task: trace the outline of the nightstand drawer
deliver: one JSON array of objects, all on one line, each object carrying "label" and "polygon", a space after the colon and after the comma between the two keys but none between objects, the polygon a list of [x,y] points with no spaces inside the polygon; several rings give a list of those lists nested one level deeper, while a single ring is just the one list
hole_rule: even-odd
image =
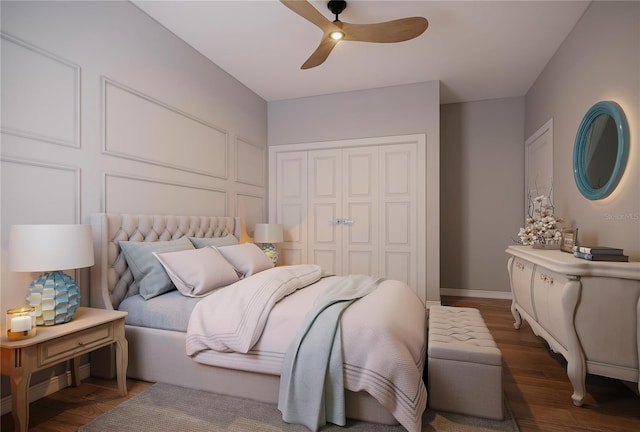
[{"label": "nightstand drawer", "polygon": [[43,366],[49,363],[56,363],[91,351],[103,345],[114,342],[113,329],[113,323],[107,323],[43,343],[39,348],[39,366]]}]

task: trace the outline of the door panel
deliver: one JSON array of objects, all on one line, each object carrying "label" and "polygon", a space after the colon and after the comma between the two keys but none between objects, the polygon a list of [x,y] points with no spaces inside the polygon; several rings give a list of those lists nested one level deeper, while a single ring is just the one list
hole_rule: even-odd
[{"label": "door panel", "polygon": [[336,231],[334,222],[337,218],[337,211],[335,203],[329,203],[325,204],[315,204],[313,207],[312,213],[314,217],[314,223],[312,227],[312,243],[317,246],[324,245],[336,245],[337,241],[336,236]]},{"label": "door panel", "polygon": [[298,264],[307,262],[307,221],[306,217],[307,209],[307,151],[302,152],[294,152],[278,153],[276,160],[277,167],[276,180],[276,221],[284,226],[284,241],[280,246],[280,263],[285,265]]},{"label": "door panel", "polygon": [[379,251],[378,220],[377,207],[379,203],[378,196],[379,192],[378,175],[378,157],[379,149],[376,145],[371,147],[349,148],[343,150],[343,178],[346,179],[343,191],[343,205],[345,222],[342,226],[343,239],[342,246],[348,259],[344,263],[343,274],[368,274],[375,275],[379,274],[377,255]]},{"label": "door panel", "polygon": [[386,251],[384,254],[386,267],[385,268],[385,277],[388,279],[394,279],[402,281],[412,286],[411,284],[415,270],[412,266],[412,258],[409,252],[402,252]]},{"label": "door panel", "polygon": [[374,172],[377,171],[376,154],[375,149],[367,148],[362,149],[356,149],[344,150],[344,156],[346,160],[345,178],[347,179],[347,188],[346,193],[349,198],[358,197],[371,197],[374,189]]},{"label": "door panel", "polygon": [[348,270],[348,274],[361,274],[374,276],[378,276],[378,272],[374,270],[373,266],[375,262],[372,252],[368,251],[350,251],[348,255],[348,259],[346,263]]},{"label": "door panel", "polygon": [[391,202],[386,204],[385,208],[384,231],[386,233],[385,242],[385,246],[402,246],[411,247],[410,240],[411,214],[411,204],[406,202]]},{"label": "door panel", "polygon": [[373,236],[372,229],[374,213],[371,203],[347,203],[349,219],[354,222],[346,222],[343,229],[347,232],[349,245],[368,246],[373,247]]},{"label": "door panel", "polygon": [[417,167],[417,148],[415,144],[403,144],[399,145],[381,146],[380,151],[380,182],[382,189],[380,196],[380,234],[382,238],[382,247],[385,252],[380,254],[380,268],[384,270],[384,277],[397,279],[403,281],[411,286],[416,286],[418,280],[417,209],[417,197],[415,180]]},{"label": "door panel", "polygon": [[336,258],[336,250],[323,250],[319,248],[315,248],[313,252],[313,263],[318,265],[326,272],[330,274],[337,274],[337,270],[336,268],[339,264]]},{"label": "door panel", "polygon": [[311,262],[322,266],[324,270],[341,274],[342,251],[342,239],[336,219],[342,217],[342,203],[341,199],[342,189],[342,158],[341,151],[336,149],[327,150],[309,151],[308,160],[309,210],[308,216],[309,224],[309,237],[308,252]]}]

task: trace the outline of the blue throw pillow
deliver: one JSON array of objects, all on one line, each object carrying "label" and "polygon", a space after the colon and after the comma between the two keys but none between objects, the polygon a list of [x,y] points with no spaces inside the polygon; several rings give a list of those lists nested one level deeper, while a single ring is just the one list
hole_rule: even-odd
[{"label": "blue throw pillow", "polygon": [[180,239],[168,241],[146,242],[120,241],[119,244],[123,251],[128,265],[139,288],[139,294],[146,300],[173,290],[175,287],[161,264],[152,253],[171,252],[190,249],[194,249],[194,247],[187,237],[181,237]]}]

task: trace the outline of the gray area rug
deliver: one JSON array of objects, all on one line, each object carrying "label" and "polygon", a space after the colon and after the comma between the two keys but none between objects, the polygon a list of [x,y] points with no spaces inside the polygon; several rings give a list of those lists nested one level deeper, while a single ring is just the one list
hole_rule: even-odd
[{"label": "gray area rug", "polygon": [[[275,405],[158,383],[98,417],[91,422],[79,428],[78,432],[135,432],[294,432],[309,432],[304,426],[284,423],[281,418],[281,414]],[[495,421],[427,410],[423,417],[422,432],[433,431],[472,432],[495,431],[515,432],[519,430],[507,405],[505,407],[505,421]],[[379,432],[404,432],[404,428],[400,426],[388,426],[349,420],[345,428],[329,424],[321,429],[322,432],[354,431]]]}]

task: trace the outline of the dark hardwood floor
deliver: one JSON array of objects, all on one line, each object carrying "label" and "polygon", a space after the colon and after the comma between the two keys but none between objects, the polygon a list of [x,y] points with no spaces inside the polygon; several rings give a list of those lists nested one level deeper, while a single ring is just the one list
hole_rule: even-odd
[{"label": "dark hardwood floor", "polygon": [[623,432],[640,431],[640,398],[620,381],[593,375],[587,375],[587,393],[583,407],[575,407],[570,399],[573,390],[566,374],[566,362],[562,356],[551,351],[544,340],[534,335],[529,325],[525,321],[519,331],[513,328],[514,319],[510,311],[510,300],[504,300],[450,297],[443,297],[442,303],[446,305],[478,308],[503,355],[503,384],[507,400],[517,422],[521,432],[536,431],[616,431]]},{"label": "dark hardwood floor", "polygon": [[[442,302],[446,305],[478,308],[502,352],[505,366],[503,375],[505,394],[521,432],[538,431],[610,431],[623,432],[640,431],[640,398],[626,386],[617,380],[591,375],[587,376],[587,392],[584,407],[575,407],[571,401],[572,388],[565,373],[566,363],[561,356],[550,351],[543,340],[535,336],[525,322],[520,330],[513,329],[514,320],[510,312],[510,301],[504,300],[453,297],[443,297]],[[77,387],[69,387],[32,403],[30,407],[30,431],[65,432],[72,431],[125,400],[141,392],[152,384],[128,379],[129,394],[123,398],[118,396],[116,382],[90,378]],[[11,414],[2,416],[0,427],[2,431],[14,430]]]}]

